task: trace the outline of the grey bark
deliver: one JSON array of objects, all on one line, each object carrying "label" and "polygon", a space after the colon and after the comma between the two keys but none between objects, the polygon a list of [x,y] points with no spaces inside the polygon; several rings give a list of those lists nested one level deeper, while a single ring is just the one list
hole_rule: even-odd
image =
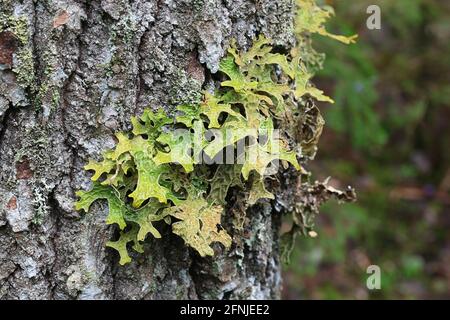
[{"label": "grey bark", "polygon": [[[243,241],[235,241],[231,250],[220,253],[214,258],[201,258],[168,230],[162,229],[163,239],[147,239],[145,254],[135,255],[132,263],[120,268],[115,251],[105,248],[105,242],[115,235],[115,228],[104,224],[107,206],[98,203],[87,215],[74,211],[75,190],[90,188],[89,174],[82,169],[89,158],[99,159],[102,150],[114,146],[114,132],[130,129],[130,115],[141,113],[144,108],[163,108],[170,113],[178,103],[197,101],[202,88],[208,87],[232,38],[236,39],[239,47],[247,47],[256,34],[262,33],[287,49],[293,44],[291,0],[137,0],[133,1],[117,0],[90,1],[72,0],[0,0],[0,50],[0,299],[193,299],[278,298],[281,283],[278,243],[280,219],[267,202],[247,211]],[[21,30],[18,21],[25,22],[26,39],[17,35]],[[224,222],[227,229],[233,234],[231,223]]]}]

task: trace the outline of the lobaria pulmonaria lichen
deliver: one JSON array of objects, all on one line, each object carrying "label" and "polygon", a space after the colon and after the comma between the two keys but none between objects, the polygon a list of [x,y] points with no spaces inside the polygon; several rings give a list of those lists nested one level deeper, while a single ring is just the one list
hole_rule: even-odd
[{"label": "lobaria pulmonaria lichen", "polygon": [[[120,229],[120,238],[106,245],[119,251],[121,265],[131,261],[127,247],[130,242],[134,251],[143,252],[142,243],[149,234],[159,239],[161,235],[153,224],[159,220],[171,225],[173,231],[202,256],[211,256],[215,253],[210,245],[214,242],[222,243],[227,249],[233,240],[220,224],[228,190],[233,187],[239,187],[247,191],[249,205],[255,204],[261,198],[273,199],[274,195],[265,188],[265,176],[277,174],[279,162],[285,167],[289,164],[298,170],[303,170],[297,159],[302,156],[302,141],[292,141],[282,129],[287,120],[304,106],[304,100],[312,98],[322,101],[333,101],[310,83],[312,74],[308,67],[307,57],[311,56],[303,40],[288,54],[275,53],[270,40],[261,35],[247,51],[239,51],[232,42],[227,55],[220,63],[220,71],[226,78],[214,92],[204,92],[202,102],[197,105],[181,105],[177,107],[177,115],[174,120],[162,111],[145,110],[141,116],[132,118],[133,128],[131,132],[120,132],[116,134],[118,142],[114,149],[106,151],[101,162],[90,160],[84,169],[93,171],[93,188],[89,191],[77,191],[76,209],[88,211],[92,203],[100,198],[108,201],[109,213],[106,224],[116,224]],[[313,0],[298,0],[297,31],[299,38],[311,32],[329,35],[322,26],[330,12],[317,7]],[[345,43],[353,40],[348,38],[333,36]]]}]

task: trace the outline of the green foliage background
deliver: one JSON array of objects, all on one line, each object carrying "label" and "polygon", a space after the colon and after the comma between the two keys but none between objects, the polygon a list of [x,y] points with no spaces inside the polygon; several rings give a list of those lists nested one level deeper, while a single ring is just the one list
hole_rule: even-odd
[{"label": "green foliage background", "polygon": [[[450,2],[437,0],[368,0],[352,1],[325,1],[336,9],[336,17],[328,26],[330,31],[340,34],[359,34],[358,43],[348,46],[318,37],[313,38],[318,51],[328,54],[323,69],[313,81],[335,100],[336,104],[320,106],[327,122],[316,159],[308,167],[319,180],[330,175],[333,183],[341,188],[351,183],[358,191],[359,199],[358,203],[339,206],[336,202],[323,206],[316,229],[320,235],[314,239],[300,238],[290,266],[285,269],[284,298],[349,298],[353,299],[386,298],[450,298],[450,193],[450,134]],[[368,291],[366,287],[366,267],[372,264],[380,265],[382,272],[382,290]],[[366,9],[371,3],[381,6],[382,30],[368,30],[366,26]]]}]

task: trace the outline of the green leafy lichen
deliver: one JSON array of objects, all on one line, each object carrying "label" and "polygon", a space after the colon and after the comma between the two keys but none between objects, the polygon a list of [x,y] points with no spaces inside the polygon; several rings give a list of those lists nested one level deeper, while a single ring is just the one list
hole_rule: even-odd
[{"label": "green leafy lichen", "polygon": [[[94,187],[89,191],[77,191],[76,209],[88,212],[92,203],[102,198],[108,202],[109,212],[106,224],[116,224],[120,230],[119,240],[106,244],[119,252],[121,265],[131,261],[127,247],[130,242],[134,251],[143,252],[142,243],[149,234],[156,238],[162,237],[157,228],[158,222],[171,225],[173,233],[184,239],[185,243],[195,250],[202,256],[214,256],[213,243],[218,242],[228,249],[233,239],[220,224],[230,188],[240,188],[247,191],[249,206],[261,199],[274,199],[274,195],[265,188],[265,178],[278,172],[277,162],[286,167],[290,165],[305,174],[297,159],[304,156],[302,149],[305,142],[316,143],[318,138],[310,135],[307,140],[289,139],[283,128],[311,97],[321,101],[333,102],[323,92],[313,86],[310,81],[312,74],[304,57],[302,42],[288,54],[276,53],[269,39],[259,36],[247,51],[239,51],[233,42],[220,64],[223,80],[214,92],[204,92],[201,103],[184,104],[177,107],[177,113],[174,120],[162,111],[145,110],[141,116],[132,118],[133,130],[116,134],[117,142],[116,148],[104,152],[102,162],[91,160],[84,168],[93,172]],[[299,0],[300,16],[307,15],[309,20],[296,29],[300,37],[306,32],[316,32],[330,36],[321,26],[328,15],[309,5],[313,2]]]},{"label": "green leafy lichen", "polygon": [[200,193],[195,199],[191,195],[177,206],[172,206],[169,210],[169,214],[180,221],[173,223],[172,228],[174,233],[182,237],[188,245],[195,249],[202,256],[212,256],[214,252],[210,245],[213,242],[219,242],[228,248],[231,244],[231,238],[227,232],[223,229],[219,228],[223,207],[209,203]]},{"label": "green leafy lichen", "polygon": [[309,33],[315,33],[335,39],[346,44],[350,44],[355,42],[357,35],[354,35],[349,37],[340,35],[336,35],[331,33],[326,30],[325,24],[329,18],[334,15],[334,9],[330,6],[325,6],[321,7],[316,4],[314,0],[297,0],[298,9],[295,24],[296,26],[295,31],[300,35],[306,32]]}]

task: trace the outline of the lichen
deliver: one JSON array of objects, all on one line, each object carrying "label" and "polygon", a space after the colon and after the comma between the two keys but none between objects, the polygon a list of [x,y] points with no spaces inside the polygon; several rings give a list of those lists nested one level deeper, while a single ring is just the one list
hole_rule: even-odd
[{"label": "lichen", "polygon": [[[108,246],[118,251],[121,265],[131,262],[128,245],[132,244],[134,251],[143,253],[142,243],[149,234],[156,238],[162,237],[157,228],[160,223],[170,224],[173,233],[184,239],[185,243],[203,256],[214,256],[213,243],[217,242],[229,248],[233,239],[221,225],[221,218],[227,204],[227,196],[232,188],[243,189],[248,207],[263,199],[275,199],[274,195],[266,187],[266,177],[276,175],[280,170],[273,164],[280,163],[286,168],[290,165],[301,174],[307,174],[297,160],[311,157],[310,151],[318,141],[322,126],[320,114],[316,107],[313,114],[308,104],[313,99],[328,102],[333,101],[310,83],[313,74],[308,68],[302,48],[297,46],[285,54],[278,53],[273,49],[272,41],[260,35],[248,50],[240,50],[232,43],[227,56],[221,60],[219,70],[223,79],[218,88],[212,92],[203,92],[201,101],[187,97],[182,97],[184,103],[177,106],[175,119],[161,111],[155,112],[147,108],[140,117],[132,117],[133,128],[131,132],[120,132],[116,134],[118,142],[115,148],[104,152],[102,162],[90,160],[84,169],[93,171],[93,188],[88,191],[78,191],[75,209],[88,212],[92,203],[100,199],[106,199],[110,210],[105,223],[118,225],[120,232],[119,240],[107,242]],[[307,15],[309,20],[296,29],[298,38],[305,37],[305,33],[314,32],[344,41],[343,38],[326,33],[322,26],[328,16],[310,0],[298,0],[299,17]],[[283,130],[287,124],[295,125],[297,116],[304,120],[308,128],[297,134]],[[296,234],[302,222],[294,222],[292,236]]]},{"label": "lichen", "polygon": [[126,19],[120,19],[118,23],[114,24],[112,29],[110,33],[110,41],[114,44],[122,43],[126,45],[132,44],[131,43],[134,38],[134,35],[137,29],[136,21],[131,18],[131,16],[127,16]]},{"label": "lichen", "polygon": [[198,81],[188,76],[184,70],[177,70],[175,79],[173,83],[169,92],[169,102],[174,105],[187,104],[198,104],[201,102],[202,96],[200,89],[201,89],[201,83]]},{"label": "lichen", "polygon": [[35,71],[32,47],[30,43],[30,39],[29,24],[27,18],[24,16],[17,17],[12,15],[9,16],[3,13],[0,13],[0,32],[7,31],[12,32],[18,41],[19,46],[15,54],[15,59],[13,72],[16,72],[18,84],[25,89],[30,88],[31,92],[34,92],[35,76]]},{"label": "lichen", "polygon": [[52,109],[55,109],[59,106],[61,97],[60,94],[59,90],[56,88],[53,89],[52,98]]},{"label": "lichen", "polygon": [[53,63],[57,60],[57,54],[53,47],[49,45],[49,48],[42,55],[42,59],[43,71],[40,83],[36,85],[36,92],[34,96],[34,105],[35,109],[39,110],[42,108],[44,108],[43,112],[45,117],[48,118],[50,112],[58,107],[59,103],[59,91],[58,84],[52,80],[55,70]]},{"label": "lichen", "polygon": [[16,73],[18,83],[23,89],[30,88],[31,93],[35,91],[35,78],[34,65],[33,52],[31,48],[27,46],[27,47],[20,48],[16,54],[17,63],[14,64],[13,72]]},{"label": "lichen", "polygon": [[29,34],[28,21],[25,16],[18,17],[14,16],[8,16],[3,13],[0,13],[0,32],[7,31],[11,31],[16,37],[19,41],[21,45],[26,45],[29,40]]},{"label": "lichen", "polygon": [[44,221],[44,219],[49,213],[50,208],[47,203],[47,196],[49,187],[44,179],[40,184],[35,183],[33,190],[33,195],[32,204],[34,208],[35,212],[34,216],[32,220],[33,223],[39,225]]},{"label": "lichen", "polygon": [[52,165],[48,151],[50,142],[48,133],[47,129],[42,126],[39,126],[24,130],[26,131],[24,135],[26,137],[22,142],[22,144],[15,154],[15,161],[17,162],[24,158],[28,159],[31,169],[38,175],[42,175],[42,177],[38,176],[34,178],[44,178],[47,173],[48,168],[52,166]]},{"label": "lichen", "polygon": [[[13,33],[18,42],[18,47],[14,55],[14,61],[12,70],[16,75],[17,83],[23,88],[28,90],[33,105],[36,109],[40,109],[45,98],[49,95],[51,109],[55,109],[59,103],[59,91],[56,84],[52,82],[51,78],[55,70],[51,62],[56,60],[57,54],[51,47],[43,53],[42,58],[43,70],[41,82],[37,80],[36,73],[36,68],[33,54],[33,46],[30,40],[29,22],[26,16],[8,16],[4,14],[0,14],[0,32],[5,31],[9,31]],[[48,114],[51,110],[45,110]]]}]

